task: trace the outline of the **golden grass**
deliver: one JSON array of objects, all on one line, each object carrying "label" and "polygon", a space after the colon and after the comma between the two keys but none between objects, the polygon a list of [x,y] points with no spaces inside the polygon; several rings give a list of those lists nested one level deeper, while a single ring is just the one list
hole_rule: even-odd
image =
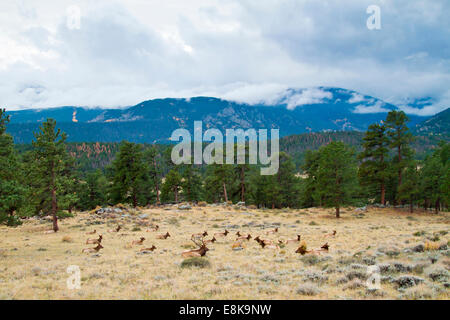
[{"label": "golden grass", "polygon": [[[60,232],[53,234],[42,234],[51,228],[51,222],[31,219],[16,228],[0,227],[0,299],[344,299],[398,299],[400,293],[392,283],[383,283],[380,295],[368,293],[365,288],[354,288],[338,281],[351,270],[351,262],[362,264],[361,259],[365,257],[376,257],[379,248],[396,248],[399,252],[398,256],[379,255],[376,263],[395,261],[406,263],[427,260],[426,253],[403,253],[403,249],[425,242],[425,236],[417,237],[412,234],[422,230],[429,234],[448,230],[449,214],[416,214],[414,223],[406,218],[412,214],[385,209],[371,209],[361,217],[356,216],[351,208],[344,210],[341,219],[332,219],[333,211],[319,208],[302,209],[264,210],[206,206],[187,211],[180,211],[173,207],[142,209],[123,217],[104,219],[94,214],[84,213],[60,221]],[[226,229],[230,231],[227,237],[209,245],[210,250],[203,259],[209,261],[210,267],[200,269],[195,267],[181,268],[183,251],[192,248],[191,234],[207,230],[211,239],[213,233]],[[331,250],[313,259],[309,255],[301,256],[294,252],[300,244],[292,243],[279,250],[263,249],[253,240],[257,235],[275,241],[295,238],[299,233],[310,249],[318,249],[327,241]],[[66,271],[69,265],[79,266],[81,273],[81,290],[68,290],[66,282],[70,275]],[[85,245],[87,237],[95,238],[102,233],[104,249],[97,254],[80,252],[84,248],[92,248],[96,245]],[[138,213],[148,213],[147,222],[160,225],[158,232],[146,232],[144,225],[137,232]],[[244,250],[232,251],[238,229],[242,233],[251,233],[253,239],[243,242]],[[448,290],[439,284],[441,291],[432,291],[428,285],[422,284],[432,299],[448,299]],[[279,233],[266,235],[261,225],[268,227],[279,226]],[[445,266],[450,265],[448,256],[441,255],[437,264]],[[157,246],[155,252],[138,254],[141,248]],[[143,246],[132,246],[131,242],[146,237]],[[155,237],[168,231],[172,236],[161,241]],[[441,237],[438,245],[449,242],[448,233]],[[123,229],[118,233],[107,233],[120,224]],[[320,274],[324,280],[317,281],[310,273]],[[306,283],[308,295],[297,288]],[[94,229],[98,230],[96,235],[85,235]],[[335,237],[327,236],[334,230],[338,231]],[[421,295],[414,291],[414,297]]]}]

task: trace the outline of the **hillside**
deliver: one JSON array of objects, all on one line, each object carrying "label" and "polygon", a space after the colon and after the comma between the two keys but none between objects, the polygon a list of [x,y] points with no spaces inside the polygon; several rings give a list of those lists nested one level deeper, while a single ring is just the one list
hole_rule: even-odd
[{"label": "hillside", "polygon": [[[51,109],[34,109],[8,112],[11,117],[11,123],[8,128],[17,143],[29,143],[33,138],[33,133],[46,118],[54,118],[60,128],[68,134],[68,141],[77,142],[118,142],[122,140],[144,143],[166,143],[174,129],[186,128],[192,132],[194,121],[203,120],[203,128],[216,128],[222,131],[233,128],[267,128],[279,128],[281,136],[312,132],[341,131],[365,131],[369,124],[384,120],[388,111],[398,109],[393,105],[386,103],[379,99],[345,89],[320,87],[311,89],[290,89],[283,92],[269,102],[250,105],[211,97],[198,97],[187,99],[175,99],[171,98],[149,100],[128,108],[120,109],[88,109],[70,106]],[[411,127],[429,118],[409,115]]]},{"label": "hillside", "polygon": [[447,109],[420,123],[416,125],[413,131],[417,134],[438,137],[436,138],[442,137],[443,140],[449,140],[450,136],[450,108]]}]

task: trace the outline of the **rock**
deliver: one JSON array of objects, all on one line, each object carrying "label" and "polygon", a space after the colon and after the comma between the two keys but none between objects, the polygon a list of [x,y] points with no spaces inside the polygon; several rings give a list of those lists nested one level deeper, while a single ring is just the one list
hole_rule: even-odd
[{"label": "rock", "polygon": [[182,205],[178,206],[178,209],[181,210],[191,210],[192,208],[190,205],[186,204],[184,205]]},{"label": "rock", "polygon": [[367,210],[367,206],[363,206],[363,207],[356,208],[355,211],[360,212],[366,212]]},{"label": "rock", "polygon": [[241,201],[235,204],[238,206],[245,206],[245,202]]},{"label": "rock", "polygon": [[243,247],[237,247],[232,249],[234,251],[239,251],[243,250]]},{"label": "rock", "polygon": [[414,252],[424,252],[424,248],[425,248],[423,244],[419,244],[415,246],[410,249]]},{"label": "rock", "polygon": [[138,216],[140,219],[144,219],[148,218],[149,215],[147,214],[142,214]]}]

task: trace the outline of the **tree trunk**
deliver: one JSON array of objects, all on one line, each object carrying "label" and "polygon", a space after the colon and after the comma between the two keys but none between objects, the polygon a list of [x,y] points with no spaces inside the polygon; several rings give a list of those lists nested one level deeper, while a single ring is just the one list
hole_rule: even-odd
[{"label": "tree trunk", "polygon": [[158,204],[160,203],[159,192],[158,178],[156,166],[156,159],[154,159],[155,178],[156,192],[156,203]]},{"label": "tree trunk", "polygon": [[136,208],[137,206],[137,198],[135,193],[133,193],[133,207]]},{"label": "tree trunk", "polygon": [[225,182],[223,182],[223,186],[224,196],[225,202],[228,202],[228,199],[226,186]]},{"label": "tree trunk", "polygon": [[336,210],[336,218],[340,218],[340,207],[339,206],[335,208]]},{"label": "tree trunk", "polygon": [[384,205],[386,204],[385,195],[385,186],[383,182],[381,185],[381,204]]},{"label": "tree trunk", "polygon": [[245,174],[243,166],[241,169],[241,201],[244,202],[245,202]]},{"label": "tree trunk", "polygon": [[399,188],[402,183],[402,169],[400,163],[402,159],[401,152],[401,146],[398,146],[398,159],[399,163],[398,176],[398,186]]},{"label": "tree trunk", "polygon": [[57,232],[59,230],[57,220],[57,204],[56,193],[56,189],[54,185],[54,172],[52,172],[52,178],[53,184],[51,188],[52,200],[52,210],[53,224],[53,228],[54,232]]},{"label": "tree trunk", "polygon": [[410,213],[413,213],[413,202],[411,198],[410,203]]},{"label": "tree trunk", "polygon": [[435,213],[437,214],[439,212],[440,202],[438,198],[435,203]]},{"label": "tree trunk", "polygon": [[175,201],[177,204],[178,202],[178,188],[176,187],[174,191]]}]

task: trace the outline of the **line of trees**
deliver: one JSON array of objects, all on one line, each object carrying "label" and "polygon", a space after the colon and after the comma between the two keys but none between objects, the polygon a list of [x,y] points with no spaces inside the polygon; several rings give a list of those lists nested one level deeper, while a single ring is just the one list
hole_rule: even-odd
[{"label": "line of trees", "polygon": [[281,152],[279,172],[271,176],[260,175],[259,165],[237,164],[212,165],[204,166],[183,164],[175,166],[170,159],[171,149],[160,150],[153,146],[145,148],[139,144],[123,141],[111,165],[102,170],[87,173],[78,170],[66,147],[66,135],[57,129],[55,120],[49,119],[43,123],[35,134],[31,149],[19,156],[15,150],[12,137],[5,132],[10,118],[0,108],[0,222],[11,226],[20,224],[20,217],[39,215],[53,215],[53,230],[58,231],[58,218],[71,215],[72,210],[89,210],[99,206],[127,203],[135,207],[161,203],[188,201],[192,202],[205,201],[213,203],[222,202],[243,202],[265,208],[302,207],[320,206],[335,208],[337,218],[343,206],[373,203],[401,205],[409,204],[411,211],[416,206],[438,210],[448,208],[450,183],[450,144],[442,142],[432,155],[420,162],[414,160],[411,145],[414,139],[406,125],[408,118],[402,111],[392,111],[388,115],[385,122],[370,125],[363,139],[363,151],[357,155],[355,150],[342,142],[333,141],[314,151],[307,151],[299,173],[293,160],[288,154]]}]

